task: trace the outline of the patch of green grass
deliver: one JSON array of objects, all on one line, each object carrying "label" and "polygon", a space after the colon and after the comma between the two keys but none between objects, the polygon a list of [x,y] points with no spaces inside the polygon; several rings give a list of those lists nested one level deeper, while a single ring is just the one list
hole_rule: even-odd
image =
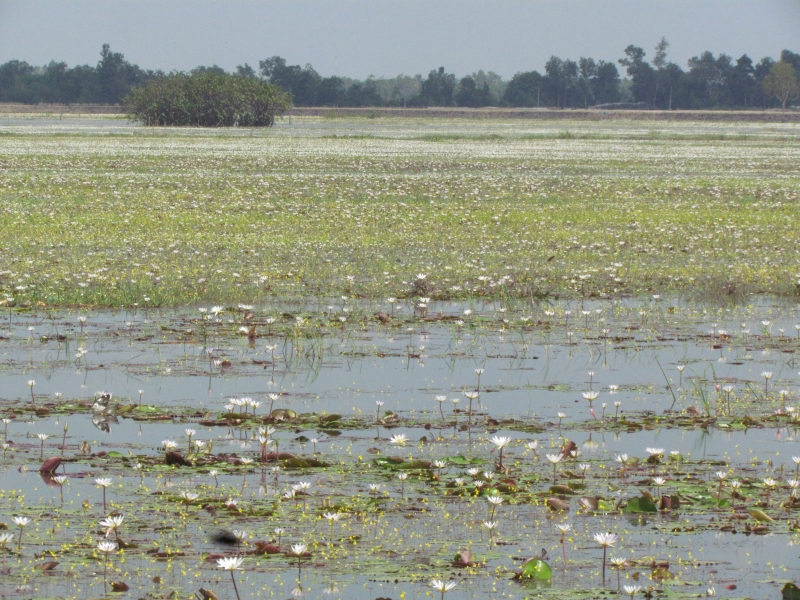
[{"label": "patch of green grass", "polygon": [[[10,136],[0,151],[0,244],[4,259],[0,275],[0,292],[7,303],[64,306],[181,305],[216,302],[256,302],[270,297],[301,298],[320,296],[471,298],[565,298],[676,294],[721,302],[742,300],[756,293],[795,295],[800,271],[798,221],[800,145],[787,139],[769,142],[722,129],[715,135],[695,132],[691,124],[669,130],[670,139],[630,130],[562,131],[557,124],[535,131],[507,132],[501,124],[426,123],[362,125],[344,120],[342,132],[326,130],[323,140],[304,121],[288,130],[246,138],[238,131],[137,131],[135,136],[69,135],[33,134]],[[438,131],[420,134],[423,126]]]}]

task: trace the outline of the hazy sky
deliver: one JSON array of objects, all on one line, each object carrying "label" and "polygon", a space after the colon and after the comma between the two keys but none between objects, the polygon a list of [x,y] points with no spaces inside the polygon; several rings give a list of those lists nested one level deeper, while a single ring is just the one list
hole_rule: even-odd
[{"label": "hazy sky", "polygon": [[229,70],[246,61],[256,68],[260,59],[280,54],[292,64],[311,64],[323,75],[336,74],[357,77],[424,73],[441,65],[461,76],[479,69],[493,70],[508,78],[518,71],[540,70],[551,55],[574,59],[585,56],[608,60],[618,60],[628,44],[643,46],[650,56],[662,34],[671,44],[669,58],[684,67],[689,58],[705,50],[737,56],[747,53],[756,60],[764,56],[776,57],[784,47],[800,53],[800,0],[363,0],[0,0],[0,64],[14,58],[41,65],[55,59],[72,64],[95,64],[103,42],[144,68],[185,70],[215,63]]}]

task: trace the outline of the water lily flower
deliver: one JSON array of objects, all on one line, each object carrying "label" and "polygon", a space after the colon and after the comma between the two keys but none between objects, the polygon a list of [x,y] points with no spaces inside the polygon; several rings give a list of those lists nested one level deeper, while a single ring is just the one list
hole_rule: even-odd
[{"label": "water lily flower", "polygon": [[111,485],[112,479],[110,478],[96,478],[95,481],[96,485],[102,488],[103,492],[103,499],[104,513],[106,510],[106,488]]},{"label": "water lily flower", "polygon": [[555,486],[556,480],[556,471],[557,465],[560,461],[564,455],[560,454],[546,454],[546,458],[550,461],[553,467],[553,483]]},{"label": "water lily flower", "polygon": [[603,549],[603,557],[602,572],[603,582],[605,579],[605,570],[607,549],[614,546],[619,539],[617,535],[612,533],[599,533],[594,535],[594,539]]},{"label": "water lily flower", "polygon": [[234,576],[235,570],[242,570],[243,557],[226,557],[224,558],[217,559],[217,567],[230,572],[231,574],[237,600],[240,598]]},{"label": "water lily flower", "polygon": [[99,525],[107,530],[106,533],[107,538],[112,532],[118,536],[118,530],[121,526],[124,520],[124,515],[119,515],[117,516],[110,516],[105,519],[100,521]]},{"label": "water lily flower", "polygon": [[430,586],[439,591],[441,595],[441,599],[443,599],[445,593],[451,590],[456,586],[456,582],[451,581],[445,582],[435,579],[430,582]]}]

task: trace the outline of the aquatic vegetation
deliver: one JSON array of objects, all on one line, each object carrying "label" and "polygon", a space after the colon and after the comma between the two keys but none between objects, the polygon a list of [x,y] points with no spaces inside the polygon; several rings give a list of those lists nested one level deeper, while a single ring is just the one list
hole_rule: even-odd
[{"label": "aquatic vegetation", "polygon": [[[0,243],[16,260],[2,266],[0,289],[13,305],[133,307],[256,304],[272,298],[337,297],[428,298],[427,316],[436,300],[483,298],[584,298],[684,294],[720,301],[741,301],[751,293],[795,294],[798,275],[796,228],[784,227],[797,218],[798,145],[794,125],[728,125],[746,133],[740,140],[696,138],[697,124],[657,124],[674,132],[678,140],[642,136],[641,125],[616,124],[596,138],[548,139],[566,125],[561,123],[356,121],[348,126],[371,129],[372,139],[326,138],[319,119],[296,118],[270,132],[126,129],[116,132],[88,124],[52,135],[48,129],[0,124],[4,142],[0,151]],[[433,142],[414,138],[419,130],[432,128],[495,128],[509,133],[491,141],[461,139]],[[353,326],[351,317],[341,312],[334,316],[337,328]],[[577,326],[597,317],[575,315],[568,322]],[[230,313],[207,313],[206,327]],[[396,302],[385,302],[387,318],[396,316]],[[539,129],[542,136],[525,137],[525,129]],[[569,124],[594,130],[606,125]],[[611,344],[613,327],[604,336]]]},{"label": "aquatic vegetation", "polygon": [[[631,129],[605,131],[604,137],[524,137],[510,126],[448,123],[439,127],[498,127],[498,139],[421,140],[430,124],[349,123],[348,127],[373,128],[383,137],[329,140],[318,133],[344,124],[305,120],[293,129],[280,124],[269,134],[164,132],[159,137],[130,130],[11,131],[0,151],[0,192],[9,209],[0,218],[15,234],[4,239],[0,331],[3,382],[0,514],[3,584],[46,597],[77,598],[134,588],[151,597],[235,593],[236,597],[445,597],[530,596],[585,599],[599,594],[698,597],[734,584],[741,597],[773,596],[792,576],[791,552],[799,543],[798,364],[795,236],[785,225],[796,213],[797,141],[785,126],[763,127],[727,144],[691,136],[687,126],[673,126],[684,138],[670,145]],[[748,297],[752,289],[777,294]]]}]

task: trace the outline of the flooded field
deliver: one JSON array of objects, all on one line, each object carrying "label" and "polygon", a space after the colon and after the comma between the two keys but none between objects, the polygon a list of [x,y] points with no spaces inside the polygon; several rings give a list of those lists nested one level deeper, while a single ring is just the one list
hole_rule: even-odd
[{"label": "flooded field", "polygon": [[800,568],[800,463],[798,387],[800,256],[800,137],[795,124],[291,118],[268,130],[144,129],[117,118],[2,115],[0,121],[0,598],[335,598],[365,600],[416,598],[699,598],[797,599]]},{"label": "flooded field", "polygon": [[[123,583],[141,597],[186,597],[203,588],[223,597],[234,597],[230,574],[216,565],[221,558],[244,558],[234,577],[240,597],[385,598],[439,596],[429,581],[455,582],[447,598],[597,597],[603,588],[603,550],[594,537],[604,532],[619,536],[608,552],[604,588],[615,594],[633,585],[672,597],[722,596],[772,599],[796,573],[798,545],[797,456],[798,306],[780,299],[722,310],[665,298],[625,302],[459,303],[367,302],[340,298],[313,304],[105,312],[8,310],[2,323],[4,441],[1,521],[8,527],[2,592],[8,597],[98,597]],[[526,559],[535,557],[548,566],[543,580],[513,581]],[[50,456],[62,459],[53,473],[37,472]],[[102,540],[118,544],[106,553],[97,547]],[[13,517],[31,519],[20,527]]]}]

